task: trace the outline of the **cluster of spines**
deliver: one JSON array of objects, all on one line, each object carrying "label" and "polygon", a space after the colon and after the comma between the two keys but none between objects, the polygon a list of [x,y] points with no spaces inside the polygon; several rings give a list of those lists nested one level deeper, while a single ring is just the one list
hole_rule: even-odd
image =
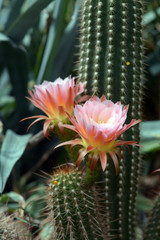
[{"label": "cluster of spines", "polygon": [[157,239],[157,240],[160,239],[160,194],[159,194],[154,203],[153,208],[150,212],[150,214],[146,227],[145,225],[144,234],[144,240]]},{"label": "cluster of spines", "polygon": [[96,209],[96,203],[94,194],[94,191],[83,188],[82,180],[83,178],[82,172],[81,172],[70,166],[64,166],[57,170],[49,179],[46,196],[47,202],[47,208],[48,222],[51,222],[54,227],[55,231],[51,239],[61,240],[59,239],[68,240],[82,240],[103,240],[101,226],[98,220],[98,212]]},{"label": "cluster of spines", "polygon": [[5,240],[31,240],[31,235],[29,231],[28,226],[23,222],[17,221],[14,214],[10,215],[7,216],[5,212],[1,212],[3,213],[0,213],[0,239]]},{"label": "cluster of spines", "polygon": [[85,0],[83,1],[82,14],[81,12],[82,18],[81,37],[80,42],[81,40],[80,47],[80,55],[79,60],[80,58],[79,67],[79,72],[80,70],[79,76],[80,82],[82,79],[87,82],[87,85],[91,85],[91,82],[89,78],[88,80],[88,72],[90,67],[91,69],[91,63],[92,59],[90,60],[90,46],[92,41],[91,40],[91,33],[93,30],[91,24],[92,8],[93,10],[92,1],[90,0]]},{"label": "cluster of spines", "polygon": [[[95,88],[101,94],[105,92],[106,97],[115,102],[120,100],[124,105],[129,104],[128,121],[134,118],[140,119],[142,89],[143,69],[143,52],[142,27],[143,1],[129,0],[116,1],[112,0],[108,1],[101,0],[95,1],[84,0],[84,4],[82,8],[81,34],[80,45],[79,77],[81,81],[87,81],[87,87],[88,91],[94,93]],[[108,214],[110,224],[110,230],[111,231],[118,228],[119,239],[125,239],[129,240],[135,238],[136,212],[136,199],[138,187],[138,177],[141,164],[138,147],[134,147],[130,154],[124,149],[122,149],[122,158],[120,162],[119,173],[118,177],[114,176],[114,167],[110,161],[105,171],[106,191],[106,211]],[[139,141],[139,128],[138,125],[125,133],[122,137],[125,140],[131,140]],[[86,62],[84,48],[85,44],[84,39],[88,39],[89,52],[93,54],[88,55]],[[83,22],[86,14],[90,17],[90,21]],[[87,70],[85,78],[83,74],[85,68]],[[108,236],[112,235],[108,231]],[[114,183],[116,187],[112,188]],[[86,64],[84,66],[82,62]]]}]

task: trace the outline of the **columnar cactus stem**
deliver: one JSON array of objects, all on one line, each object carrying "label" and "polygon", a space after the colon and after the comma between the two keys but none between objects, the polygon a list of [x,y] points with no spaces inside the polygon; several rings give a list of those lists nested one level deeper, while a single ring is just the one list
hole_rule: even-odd
[{"label": "columnar cactus stem", "polygon": [[83,180],[82,172],[81,172],[70,166],[63,166],[54,173],[49,180],[48,184],[46,197],[47,201],[47,207],[48,211],[47,216],[49,213],[48,222],[54,226],[54,232],[52,238],[54,240],[62,239],[66,240],[70,239],[71,240],[102,240],[101,226],[97,218],[98,212],[95,207],[96,203],[95,198],[94,191],[83,188],[82,180]]},{"label": "columnar cactus stem", "polygon": [[[81,33],[80,44],[79,77],[80,81],[87,81],[87,88],[89,93],[93,93],[98,90],[100,95],[104,93],[107,97],[113,101],[121,101],[123,105],[130,104],[127,120],[131,122],[131,118],[140,119],[141,95],[142,88],[141,84],[143,76],[143,54],[142,31],[143,0],[123,0],[119,1],[111,0],[84,0],[82,10]],[[141,163],[138,148],[134,147],[132,152],[128,154],[127,150],[123,149],[122,154],[122,158],[120,162],[119,176],[115,175],[113,163],[109,161],[105,174],[106,190],[106,210],[109,216],[110,228],[108,235],[109,237],[112,231],[117,229],[118,239],[129,240],[135,239],[136,210],[135,209],[138,184],[138,177]],[[139,128],[136,126],[122,135],[122,139],[127,140],[132,139],[139,142]]]},{"label": "columnar cactus stem", "polygon": [[144,239],[144,240],[157,239],[157,240],[160,239],[160,194],[159,194],[155,201],[154,206],[153,204],[153,209],[151,210],[149,219],[147,224],[145,228]]}]

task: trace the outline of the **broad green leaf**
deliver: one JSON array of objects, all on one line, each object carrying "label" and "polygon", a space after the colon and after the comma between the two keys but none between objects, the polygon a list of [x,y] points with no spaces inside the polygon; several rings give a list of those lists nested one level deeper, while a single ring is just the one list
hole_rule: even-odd
[{"label": "broad green leaf", "polygon": [[31,137],[31,134],[21,135],[19,135],[10,130],[8,130],[6,134],[5,138],[3,142],[0,154],[0,193],[2,193],[4,189],[6,182],[11,172],[13,167],[18,160],[19,160],[23,153],[26,147],[28,142]]},{"label": "broad green leaf", "polygon": [[34,25],[37,21],[39,17],[40,13],[49,3],[53,1],[54,0],[37,0],[36,2],[32,4],[30,8],[16,19],[13,23],[5,32],[7,35],[17,43],[20,43],[23,38],[28,30],[29,29],[34,26]]}]

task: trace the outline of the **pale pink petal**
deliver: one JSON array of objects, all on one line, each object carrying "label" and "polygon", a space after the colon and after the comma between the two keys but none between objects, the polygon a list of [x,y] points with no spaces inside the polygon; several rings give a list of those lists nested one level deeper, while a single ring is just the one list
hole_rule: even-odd
[{"label": "pale pink petal", "polygon": [[59,128],[61,133],[65,136],[65,132],[64,127],[61,121],[60,123],[59,121],[58,126]]},{"label": "pale pink petal", "polygon": [[160,169],[157,169],[153,171],[149,174],[152,175],[155,173],[160,172]]},{"label": "pale pink petal", "polygon": [[39,118],[44,119],[48,119],[48,117],[43,115],[35,115],[37,116],[32,116],[21,119],[20,122],[22,122],[29,119]]},{"label": "pale pink petal", "polygon": [[76,162],[76,166],[77,168],[82,161],[88,152],[84,149],[85,150],[81,149],[80,153],[78,154],[78,158]]},{"label": "pale pink petal", "polygon": [[121,159],[121,149],[120,148],[116,148],[115,151],[119,159],[120,161]]},{"label": "pale pink petal", "polygon": [[[52,120],[48,119],[50,120],[45,120],[43,127],[43,129],[44,135],[45,135],[47,139],[49,139],[48,128]],[[53,127],[53,126],[52,125],[52,127]]]},{"label": "pale pink petal", "polygon": [[94,150],[96,148],[89,145],[87,148],[88,153],[89,152]]},{"label": "pale pink petal", "polygon": [[97,154],[93,154],[91,161],[91,166],[90,167],[91,171],[93,171],[95,167],[98,160],[99,160],[99,156]]},{"label": "pale pink petal", "polygon": [[119,167],[119,163],[116,155],[115,152],[109,152],[110,155],[114,163],[116,171],[116,176],[118,173]]},{"label": "pale pink petal", "polygon": [[75,126],[67,124],[61,124],[61,126],[72,130],[78,133],[78,132]]},{"label": "pale pink petal", "polygon": [[76,139],[74,140],[70,140],[57,145],[56,147],[55,145],[55,149],[62,146],[68,145],[72,144],[70,145],[83,145],[81,140],[80,139]]},{"label": "pale pink petal", "polygon": [[44,120],[44,118],[39,118],[37,119],[30,124],[27,129],[27,133],[28,131],[32,125],[39,121]]},{"label": "pale pink petal", "polygon": [[126,123],[124,126],[117,134],[117,137],[120,136],[120,135],[131,127],[139,123],[140,122],[142,121],[140,120],[132,119],[132,121],[127,125]]},{"label": "pale pink petal", "polygon": [[122,145],[133,145],[140,146],[139,143],[138,145],[136,141],[124,141],[118,140],[120,141],[116,141],[114,145],[114,147],[116,147]]},{"label": "pale pink petal", "polygon": [[100,159],[103,172],[104,171],[106,167],[107,163],[107,157],[106,152],[101,152],[99,153],[100,155]]},{"label": "pale pink petal", "polygon": [[101,99],[100,97],[101,102],[105,101],[106,99],[105,95],[102,95]]},{"label": "pale pink petal", "polygon": [[57,108],[57,104],[54,98],[54,96],[52,96],[50,92],[46,89],[46,95],[48,99],[48,101],[52,107],[52,109],[56,109]]},{"label": "pale pink petal", "polygon": [[[69,90],[68,97],[68,98],[66,102],[66,105],[70,106],[73,106],[74,98],[73,92],[73,88],[71,87],[70,86],[68,92]],[[67,110],[67,106],[66,107]]]},{"label": "pale pink petal", "polygon": [[77,104],[83,102],[89,99],[91,97],[89,95],[85,95],[81,97],[74,103]]}]

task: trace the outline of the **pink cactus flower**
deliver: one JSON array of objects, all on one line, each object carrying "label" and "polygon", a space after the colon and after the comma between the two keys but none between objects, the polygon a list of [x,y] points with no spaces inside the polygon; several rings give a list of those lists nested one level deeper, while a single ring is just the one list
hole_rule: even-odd
[{"label": "pink cactus flower", "polygon": [[133,119],[128,125],[124,125],[127,115],[128,105],[123,107],[120,102],[115,103],[115,104],[111,101],[106,99],[104,95],[100,98],[95,96],[87,101],[85,103],[83,106],[79,105],[75,105],[74,113],[75,117],[73,116],[69,116],[71,123],[72,121],[73,126],[65,124],[62,126],[71,129],[79,134],[80,138],[79,138],[59,144],[57,147],[64,145],[71,144],[71,148],[75,145],[82,145],[82,149],[79,150],[78,158],[76,163],[77,167],[88,153],[88,157],[91,161],[91,170],[93,170],[97,162],[100,158],[101,165],[104,172],[107,162],[107,157],[109,154],[114,163],[116,169],[116,173],[118,173],[118,168],[119,162],[117,156],[118,155],[120,160],[120,148],[116,148],[121,145],[137,145],[135,141],[126,141],[118,140],[118,137],[124,132],[132,126],[140,122],[140,120]]},{"label": "pink cactus flower", "polygon": [[[79,84],[78,86],[78,82],[74,82],[75,79],[70,76],[63,80],[60,78],[53,82],[44,81],[41,85],[35,85],[34,88],[33,92],[29,91],[30,97],[27,97],[33,104],[35,106],[43,111],[46,115],[41,115],[28,117],[21,120],[22,121],[29,119],[33,119],[36,118],[36,120],[32,122],[29,126],[27,130],[35,123],[41,120],[45,120],[44,126],[43,128],[45,136],[48,137],[48,133],[47,130],[51,122],[52,124],[52,129],[56,123],[59,127],[62,132],[63,132],[63,128],[60,123],[69,123],[68,117],[66,113],[67,113],[71,116],[73,115],[75,100],[83,91],[84,93],[84,83]],[[85,96],[81,98],[77,101],[77,102],[81,100],[85,100]]]}]

